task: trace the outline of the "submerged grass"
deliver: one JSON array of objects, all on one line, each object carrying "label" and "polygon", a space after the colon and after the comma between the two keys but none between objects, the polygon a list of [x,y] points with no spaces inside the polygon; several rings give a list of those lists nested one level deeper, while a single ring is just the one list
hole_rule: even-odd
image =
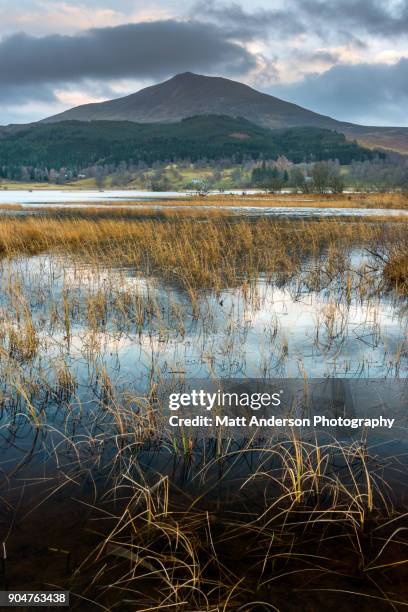
[{"label": "submerged grass", "polygon": [[[105,511],[105,520],[111,527],[77,571],[76,580],[86,583],[91,573],[95,576],[88,593],[100,592],[95,598],[109,609],[113,594],[117,605],[126,610],[190,610],[215,611],[264,609],[287,610],[299,607],[318,610],[327,608],[324,602],[347,602],[347,585],[351,584],[360,609],[368,609],[364,598],[374,598],[385,609],[408,605],[402,593],[396,594],[387,581],[407,560],[399,555],[399,547],[406,542],[403,535],[405,516],[398,513],[383,481],[382,468],[364,445],[358,443],[347,445],[334,440],[326,445],[302,441],[293,436],[286,442],[272,442],[257,448],[248,443],[234,448],[226,442],[217,458],[207,451],[195,459],[200,485],[191,491],[181,491],[164,476],[158,475],[149,482],[135,478],[126,470],[104,500],[122,498],[121,511]],[[229,482],[231,464],[249,461],[255,456],[254,471],[248,477]],[[214,481],[213,476],[219,469],[224,475]],[[341,471],[335,465],[341,461]]]}]

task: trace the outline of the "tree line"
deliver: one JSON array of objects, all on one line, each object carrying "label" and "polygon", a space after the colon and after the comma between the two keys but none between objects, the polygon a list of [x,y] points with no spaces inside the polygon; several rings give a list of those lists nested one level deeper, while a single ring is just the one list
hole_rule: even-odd
[{"label": "tree line", "polygon": [[194,163],[204,160],[215,160],[230,159],[234,166],[243,164],[248,158],[253,161],[274,160],[284,156],[294,164],[315,162],[336,159],[343,165],[372,160],[376,154],[354,142],[347,141],[344,135],[330,130],[312,127],[300,127],[276,130],[272,130],[255,125],[245,119],[220,116],[202,116],[190,118],[174,124],[140,124],[129,122],[94,121],[90,122],[69,121],[53,124],[39,124],[2,135],[0,139],[0,178],[11,180],[52,181],[63,176],[70,179],[76,179],[88,169],[96,165],[102,167],[109,166],[119,173],[121,165],[137,166],[141,163],[151,167],[156,163],[178,163],[187,159]]}]

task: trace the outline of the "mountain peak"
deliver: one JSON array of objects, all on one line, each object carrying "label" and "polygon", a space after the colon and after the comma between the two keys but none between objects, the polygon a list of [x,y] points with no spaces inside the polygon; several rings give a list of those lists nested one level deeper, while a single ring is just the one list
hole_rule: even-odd
[{"label": "mountain peak", "polygon": [[186,70],[159,84],[145,88],[138,92],[119,99],[101,103],[80,106],[45,120],[51,122],[74,119],[82,121],[99,120],[125,120],[137,122],[157,122],[164,123],[180,121],[185,118],[198,115],[226,115],[234,117],[240,116],[262,126],[276,128],[303,125],[314,125],[320,127],[323,120],[327,128],[327,120],[334,121],[302,108],[269,95],[259,92],[245,84],[222,77],[201,75]]},{"label": "mountain peak", "polygon": [[262,126],[271,128],[292,127],[303,125],[313,125],[319,127],[333,127],[335,121],[269,95],[259,92],[245,84],[222,77],[207,76],[185,71],[159,84],[145,88],[138,92],[125,97],[105,102],[80,106],[44,120],[49,123],[72,119],[81,121],[102,120],[124,120],[145,123],[164,123],[177,122],[188,117],[199,115],[225,115],[235,117],[242,117]]},{"label": "mountain peak", "polygon": [[193,78],[206,78],[202,75],[201,75],[188,71],[185,72],[176,74],[176,75],[169,80],[187,80]]},{"label": "mountain peak", "polygon": [[[210,84],[229,88],[239,88],[254,91],[251,87],[243,83],[220,76],[206,75],[196,73],[189,71],[185,71],[187,72],[179,73],[169,79],[170,80],[153,87],[159,87],[167,83],[182,82],[188,84],[192,83],[196,84],[200,84],[203,86],[209,86]],[[261,95],[266,95],[259,92],[255,92]]]}]

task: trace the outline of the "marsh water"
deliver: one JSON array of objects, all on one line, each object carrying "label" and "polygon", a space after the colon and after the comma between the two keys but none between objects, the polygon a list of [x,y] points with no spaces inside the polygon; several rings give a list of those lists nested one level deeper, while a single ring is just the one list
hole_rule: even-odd
[{"label": "marsh water", "polygon": [[[126,489],[129,480],[160,484],[158,477],[168,479],[180,498],[192,495],[205,483],[212,505],[234,506],[239,496],[240,508],[259,503],[259,489],[242,490],[243,481],[261,467],[264,473],[274,465],[274,457],[265,458],[262,449],[256,448],[237,456],[242,440],[228,441],[228,457],[219,462],[220,448],[211,440],[185,454],[178,452],[170,436],[164,442],[144,432],[151,426],[151,392],[163,381],[177,379],[223,380],[234,379],[353,379],[403,383],[408,375],[408,307],[403,297],[381,288],[381,272],[375,270],[371,254],[361,245],[344,254],[350,280],[348,293],[340,276],[327,277],[324,283],[316,283],[316,274],[322,273],[326,254],[318,262],[305,259],[296,277],[268,279],[261,276],[248,286],[244,284],[215,291],[201,289],[194,301],[182,286],[130,267],[110,266],[73,255],[44,254],[3,259],[0,263],[0,435],[3,508],[1,527],[11,560],[4,582],[9,586],[64,584],[65,576],[99,541],[94,526],[97,501],[106,494],[109,502],[101,521],[110,519],[121,494],[107,495],[126,455],[126,473],[120,473],[121,488]],[[405,421],[390,434],[373,438],[376,468],[384,469],[392,455],[399,465],[400,502],[406,499],[405,475],[408,449]],[[271,214],[293,216],[397,214],[401,212],[363,209],[252,208],[245,215]],[[49,195],[54,200],[17,200],[31,212],[47,205],[83,206],[82,200],[69,200],[65,195]],[[362,429],[343,434],[348,443],[366,441]],[[95,194],[88,204],[104,206],[105,194]],[[363,292],[358,284],[368,269],[371,280]],[[33,571],[33,558],[48,569]],[[128,430],[141,432],[128,441]],[[76,609],[89,609],[80,598]],[[333,463],[344,460],[336,450]],[[0,193],[0,202],[5,202],[9,194]],[[122,604],[121,610],[140,609]]]},{"label": "marsh water", "polygon": [[[196,304],[192,304],[186,291],[152,276],[144,276],[133,269],[87,265],[81,259],[44,255],[1,261],[1,313],[3,358],[0,362],[4,426],[9,423],[8,402],[19,408],[25,397],[38,417],[67,434],[68,429],[80,437],[91,429],[109,427],[109,415],[103,409],[105,401],[127,402],[139,410],[137,398],[147,397],[153,385],[169,379],[305,379],[404,380],[408,374],[408,313],[405,300],[387,293],[346,297],[335,280],[318,290],[310,289],[308,261],[297,278],[278,285],[261,278],[247,290],[231,288],[216,292],[202,291]],[[371,260],[364,250],[356,249],[348,255],[349,263],[357,276]],[[3,460],[9,454],[19,461],[18,447],[30,448],[32,440],[30,435],[17,445],[3,446]],[[26,355],[15,334],[19,329],[22,341],[35,329],[35,347]],[[68,393],[65,402],[71,409],[63,412],[57,399],[61,393]],[[57,426],[51,417],[55,414],[63,417]],[[64,391],[63,381],[70,389]]]}]

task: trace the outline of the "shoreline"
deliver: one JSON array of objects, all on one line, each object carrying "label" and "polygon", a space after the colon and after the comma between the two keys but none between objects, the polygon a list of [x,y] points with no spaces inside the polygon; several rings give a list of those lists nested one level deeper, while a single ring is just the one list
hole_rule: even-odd
[{"label": "shoreline", "polygon": [[353,208],[380,209],[408,209],[408,194],[392,192],[385,193],[373,192],[366,192],[335,194],[300,194],[288,193],[266,194],[261,192],[241,194],[234,193],[210,194],[204,197],[184,192],[153,192],[134,190],[109,190],[103,191],[79,189],[39,189],[25,190],[0,188],[0,209],[12,209],[21,210],[48,205],[51,207],[68,205],[87,206],[126,207],[131,208],[145,206],[207,208],[252,208]]}]

